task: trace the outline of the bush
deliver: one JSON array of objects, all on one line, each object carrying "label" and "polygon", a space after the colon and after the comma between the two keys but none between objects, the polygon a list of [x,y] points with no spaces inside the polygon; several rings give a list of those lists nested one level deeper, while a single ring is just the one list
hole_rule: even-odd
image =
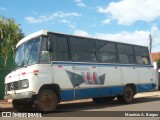
[{"label": "bush", "polygon": [[160,56],[159,56],[156,62],[157,62],[158,70],[160,67]]}]

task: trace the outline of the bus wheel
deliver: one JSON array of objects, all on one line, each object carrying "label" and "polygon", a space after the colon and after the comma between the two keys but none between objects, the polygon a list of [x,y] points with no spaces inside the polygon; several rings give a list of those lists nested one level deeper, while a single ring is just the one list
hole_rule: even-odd
[{"label": "bus wheel", "polygon": [[39,92],[35,101],[35,107],[37,111],[48,112],[55,111],[57,107],[58,103],[58,99],[57,96],[54,91],[45,89],[43,90],[42,90]]},{"label": "bus wheel", "polygon": [[117,97],[118,101],[121,102],[128,104],[132,103],[132,102],[134,98],[134,92],[132,88],[133,87],[127,86],[126,86],[124,91],[124,95],[120,96]]},{"label": "bus wheel", "polygon": [[31,111],[31,110],[33,103],[32,101],[28,101],[19,99],[13,99],[12,104],[14,109],[15,109],[20,112],[26,112]]}]

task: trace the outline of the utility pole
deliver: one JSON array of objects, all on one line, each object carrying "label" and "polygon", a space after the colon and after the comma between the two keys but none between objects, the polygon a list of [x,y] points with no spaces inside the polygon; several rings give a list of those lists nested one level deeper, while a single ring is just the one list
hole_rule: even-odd
[{"label": "utility pole", "polygon": [[151,54],[152,46],[152,36],[153,35],[149,34],[149,48]]}]

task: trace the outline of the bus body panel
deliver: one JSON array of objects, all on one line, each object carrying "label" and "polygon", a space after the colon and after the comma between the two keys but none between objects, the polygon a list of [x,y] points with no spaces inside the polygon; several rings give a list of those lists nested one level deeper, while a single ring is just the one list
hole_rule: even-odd
[{"label": "bus body panel", "polygon": [[23,71],[22,69],[22,74],[23,72],[27,73],[23,75],[23,74],[20,75],[20,79],[22,80],[24,79],[28,79],[29,81],[29,86],[30,90],[32,90],[37,94],[38,94],[40,87],[46,84],[51,84],[53,83],[52,78],[52,76],[51,65],[47,64],[39,64],[35,65],[32,65],[25,68],[24,69]]},{"label": "bus body panel", "polygon": [[[14,94],[14,95],[26,92],[27,91],[31,91],[35,94],[38,94],[40,87],[46,84],[51,84],[53,83],[52,78],[52,76],[50,76],[54,73],[51,72],[51,65],[48,64],[44,65],[39,64],[37,65],[33,65],[21,68],[21,69],[16,70],[17,76],[12,77],[7,79],[6,80],[5,84],[12,83],[10,84],[14,83],[12,82],[19,84],[18,82],[20,82],[24,80],[28,80],[29,85],[30,86],[24,89],[19,89],[19,88],[16,90],[9,90],[5,93],[8,94]],[[11,73],[6,77],[11,76],[15,75],[15,74],[14,70],[12,73]],[[37,71],[38,69],[38,72],[36,73],[34,73],[35,69]],[[11,85],[7,87],[9,88],[7,89],[10,89]]]},{"label": "bus body panel", "polygon": [[109,65],[105,64],[107,65],[100,66],[100,74],[101,72],[100,76],[101,75],[105,73],[105,79],[104,84],[101,84],[102,94],[102,96],[115,96],[119,94],[122,94],[123,90],[119,90],[123,87],[122,86],[121,71],[119,66],[113,65]]},{"label": "bus body panel", "polygon": [[138,67],[139,78],[140,84],[147,83],[151,83],[153,79],[153,74],[152,76],[153,72],[151,71],[154,71],[153,67]]},{"label": "bus body panel", "polygon": [[122,85],[122,81],[121,76],[122,78],[121,73],[121,68],[119,66],[113,65],[111,66],[106,64],[106,65],[100,67],[100,73],[101,75],[105,73],[105,79],[104,84],[100,85],[103,87],[104,86],[113,86]]},{"label": "bus body panel", "polygon": [[53,75],[53,79],[55,84],[58,84],[61,88],[62,89],[73,89],[73,87],[71,83],[69,78],[68,78],[66,70],[67,71],[74,72],[72,70],[72,66],[65,66],[61,64],[54,64],[53,62],[53,67],[52,68],[54,72],[52,73]]},{"label": "bus body panel", "polygon": [[67,65],[56,62],[52,62],[52,71],[54,84],[56,84],[60,86],[61,92],[60,90],[60,95],[61,101],[75,100],[74,99],[74,88],[67,74],[67,72],[69,72],[73,73],[73,70],[71,65],[69,66],[65,66]]},{"label": "bus body panel", "polygon": [[19,79],[20,69],[16,69],[18,70],[13,71],[6,76],[5,78],[5,82],[8,83],[18,81],[20,78]]},{"label": "bus body panel", "polygon": [[[61,67],[62,68],[58,68],[57,73],[55,72],[58,76],[57,76],[59,79],[60,73],[71,70],[68,74],[63,74],[64,78],[60,81],[56,83],[62,86],[61,83],[67,83],[69,84],[68,89],[66,86],[67,84],[63,86],[65,87],[61,87],[61,97],[62,101],[72,100],[77,99],[90,98],[103,97],[112,96],[123,95],[124,89],[127,84],[134,84],[137,90],[137,92],[144,92],[152,90],[155,87],[153,86],[154,82],[152,81],[147,82],[149,83],[139,83],[139,76],[137,69],[133,68],[136,66],[130,66],[126,67],[122,66],[118,66],[111,67],[111,66],[106,64],[106,65],[101,66],[101,64],[90,64],[86,65],[86,63],[78,63],[78,65],[74,63],[65,63],[61,62],[63,63],[56,65]],[[95,85],[94,76],[94,74],[89,74],[90,72],[92,73],[97,72],[100,71],[99,77],[99,79],[103,81],[99,85]],[[128,78],[122,79],[121,75],[127,76]],[[132,72],[135,72],[134,77],[130,77],[132,76]],[[101,79],[100,76],[104,76],[104,80]],[[77,81],[81,83],[76,85]],[[74,81],[74,85],[72,84],[72,80]],[[148,71],[148,73],[146,72],[147,75],[151,71]],[[125,70],[128,69],[127,73]],[[73,67],[73,72],[71,72]],[[154,69],[150,68],[152,72],[152,70]],[[71,66],[72,64],[72,68],[70,68]],[[130,73],[129,75],[129,71],[131,71]],[[136,82],[135,78],[137,78]],[[128,71],[128,77],[127,74]],[[67,80],[65,79],[68,78]],[[86,80],[88,79],[89,81]],[[70,86],[72,85],[73,87]]]},{"label": "bus body panel", "polygon": [[[139,84],[139,80],[137,67],[135,66],[122,66],[121,68],[122,80],[122,84],[125,85],[131,83],[136,84],[134,85]],[[134,77],[131,77],[132,76]]]},{"label": "bus body panel", "polygon": [[[75,76],[75,99],[87,98],[92,97],[90,98],[97,97],[101,96],[100,84],[99,77],[99,68],[98,66],[94,66],[94,64],[85,65],[81,64],[75,65],[77,64],[73,64],[73,70],[76,77],[77,75],[81,78],[76,78]],[[82,81],[79,81],[80,80]]]}]

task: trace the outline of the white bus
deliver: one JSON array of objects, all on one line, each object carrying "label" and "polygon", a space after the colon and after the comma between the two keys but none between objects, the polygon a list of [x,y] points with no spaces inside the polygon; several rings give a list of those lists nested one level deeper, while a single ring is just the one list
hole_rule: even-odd
[{"label": "white bus", "polygon": [[147,47],[129,44],[122,43],[103,40],[97,39],[64,34],[45,31],[43,30],[32,34],[26,37],[19,41],[16,47],[15,64],[16,68],[12,72],[6,76],[5,81],[5,99],[13,99],[12,103],[14,108],[19,111],[26,111],[30,110],[33,106],[39,111],[55,111],[58,104],[63,101],[68,101],[80,99],[92,98],[95,103],[99,103],[105,101],[112,100],[117,97],[117,100],[126,103],[130,103],[133,101],[135,93],[151,91],[155,89],[157,85],[157,80],[156,73],[154,69],[151,61],[149,52]]}]

